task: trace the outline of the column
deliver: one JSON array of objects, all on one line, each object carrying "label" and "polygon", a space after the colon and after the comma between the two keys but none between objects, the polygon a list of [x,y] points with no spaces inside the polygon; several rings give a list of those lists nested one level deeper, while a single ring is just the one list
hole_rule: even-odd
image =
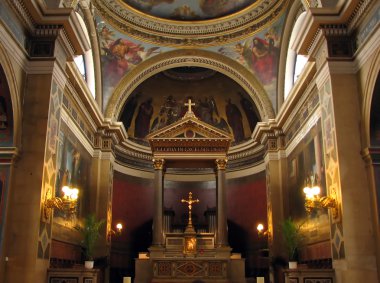
[{"label": "column", "polygon": [[153,163],[155,172],[154,185],[154,206],[153,229],[153,241],[152,245],[158,247],[164,246],[163,227],[163,177],[164,159],[153,159]]},{"label": "column", "polygon": [[225,247],[229,246],[228,243],[227,218],[227,214],[226,207],[227,209],[226,200],[226,181],[225,172],[227,161],[227,159],[216,159],[217,175],[217,206],[217,220],[216,243],[216,247]]}]

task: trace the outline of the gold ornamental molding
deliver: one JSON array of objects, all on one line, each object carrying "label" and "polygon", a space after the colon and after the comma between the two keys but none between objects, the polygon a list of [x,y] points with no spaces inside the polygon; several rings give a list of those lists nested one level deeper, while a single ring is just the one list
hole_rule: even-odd
[{"label": "gold ornamental molding", "polygon": [[179,160],[187,166],[190,165],[188,161],[201,160],[225,160],[232,140],[231,134],[214,127],[198,119],[192,111],[191,108],[191,99],[184,105],[189,105],[189,109],[183,118],[169,125],[151,133],[147,137],[150,144],[154,159],[153,162],[157,159],[163,158],[167,161]]},{"label": "gold ornamental molding", "polygon": [[263,1],[257,1],[250,6],[240,11],[227,16],[208,20],[192,21],[182,21],[165,19],[149,15],[139,11],[126,4],[121,0],[94,0],[93,2],[97,9],[105,19],[120,31],[143,41],[161,45],[178,47],[182,48],[191,47],[211,46],[218,45],[240,40],[249,36],[271,25],[271,23],[278,19],[287,8],[289,0]]},{"label": "gold ornamental molding", "polygon": [[218,159],[216,160],[215,161],[216,165],[218,170],[224,170],[226,169],[227,161],[229,160],[225,159]]},{"label": "gold ornamental molding", "polygon": [[209,68],[224,74],[229,77],[241,86],[249,95],[255,104],[259,112],[261,121],[266,121],[275,117],[274,111],[268,95],[256,78],[251,72],[239,63],[223,55],[209,51],[192,49],[178,49],[180,50],[169,51],[145,60],[124,76],[112,95],[106,108],[105,115],[106,117],[117,121],[126,101],[129,96],[137,86],[150,77],[158,73],[168,69],[183,66],[195,66]]},{"label": "gold ornamental molding", "polygon": [[160,158],[158,159],[154,159],[152,160],[153,164],[155,170],[162,170],[165,162],[165,160]]}]

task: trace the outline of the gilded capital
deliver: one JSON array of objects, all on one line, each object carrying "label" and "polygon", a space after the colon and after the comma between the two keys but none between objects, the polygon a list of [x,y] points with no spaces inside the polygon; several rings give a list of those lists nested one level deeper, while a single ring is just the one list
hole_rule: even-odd
[{"label": "gilded capital", "polygon": [[227,161],[229,160],[225,159],[216,159],[215,162],[217,166],[217,169],[220,170],[224,170],[226,169]]},{"label": "gilded capital", "polygon": [[163,168],[164,163],[164,159],[153,159],[152,162],[153,160],[153,165],[155,170],[162,170]]}]

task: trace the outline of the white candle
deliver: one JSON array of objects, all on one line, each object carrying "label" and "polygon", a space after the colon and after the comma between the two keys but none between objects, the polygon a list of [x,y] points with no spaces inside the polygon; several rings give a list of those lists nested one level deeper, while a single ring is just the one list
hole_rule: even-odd
[{"label": "white candle", "polygon": [[131,277],[123,277],[123,283],[131,283]]},{"label": "white candle", "polygon": [[257,283],[265,283],[264,277],[257,277],[256,280]]}]

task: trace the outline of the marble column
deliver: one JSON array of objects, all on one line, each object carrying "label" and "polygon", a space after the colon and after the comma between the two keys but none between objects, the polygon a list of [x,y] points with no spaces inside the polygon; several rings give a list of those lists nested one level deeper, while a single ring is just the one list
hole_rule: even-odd
[{"label": "marble column", "polygon": [[163,227],[163,177],[164,159],[153,159],[153,163],[155,172],[154,185],[154,206],[153,229],[153,241],[152,245],[158,247],[164,246]]},{"label": "marble column", "polygon": [[226,193],[226,183],[225,172],[227,161],[227,159],[216,159],[217,171],[217,221],[216,244],[217,247],[224,247],[228,246],[228,233],[227,228]]}]

